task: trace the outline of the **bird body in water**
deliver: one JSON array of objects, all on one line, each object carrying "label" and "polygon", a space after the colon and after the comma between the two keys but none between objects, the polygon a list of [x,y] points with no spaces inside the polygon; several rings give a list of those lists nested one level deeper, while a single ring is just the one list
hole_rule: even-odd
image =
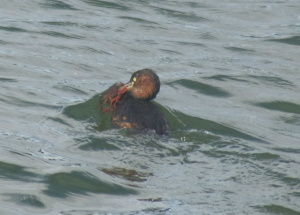
[{"label": "bird body in water", "polygon": [[[100,105],[103,112],[107,112],[112,111],[112,123],[114,128],[123,128],[141,130],[154,130],[158,135],[167,134],[170,129],[169,124],[165,116],[157,106],[150,101],[155,98],[160,89],[160,82],[158,76],[150,69],[145,69],[134,72],[130,80],[127,84],[117,83],[113,85],[105,91],[102,94],[100,98]],[[105,105],[109,105],[108,109]]]}]

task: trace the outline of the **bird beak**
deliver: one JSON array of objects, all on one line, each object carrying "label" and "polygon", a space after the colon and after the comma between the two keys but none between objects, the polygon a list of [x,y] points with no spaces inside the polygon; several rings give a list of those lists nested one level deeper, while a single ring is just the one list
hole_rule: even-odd
[{"label": "bird beak", "polygon": [[132,88],[134,84],[134,82],[130,82],[126,84],[119,90],[118,95],[122,95],[123,94]]}]

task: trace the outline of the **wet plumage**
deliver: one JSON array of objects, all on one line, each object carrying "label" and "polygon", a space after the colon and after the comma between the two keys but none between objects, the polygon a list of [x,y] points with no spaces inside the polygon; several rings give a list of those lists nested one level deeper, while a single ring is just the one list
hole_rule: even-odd
[{"label": "wet plumage", "polygon": [[[123,128],[143,130],[154,130],[158,134],[165,134],[169,132],[169,125],[165,116],[157,106],[150,101],[155,98],[160,89],[160,82],[158,76],[150,69],[145,69],[134,72],[128,84],[118,83],[113,85],[107,90],[103,92],[100,98],[100,105],[103,112],[112,111],[112,123],[115,128]],[[106,105],[110,107],[105,107]]]}]

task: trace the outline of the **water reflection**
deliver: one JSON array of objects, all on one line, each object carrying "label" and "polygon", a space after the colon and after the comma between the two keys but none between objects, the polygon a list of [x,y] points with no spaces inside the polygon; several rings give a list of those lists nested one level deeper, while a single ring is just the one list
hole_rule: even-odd
[{"label": "water reflection", "polygon": [[195,90],[199,93],[210,96],[223,97],[229,97],[231,96],[230,93],[223,90],[218,87],[215,87],[211,85],[202,83],[201,82],[183,79],[177,81],[166,83],[169,85],[175,88],[177,88],[179,85],[189,89]]},{"label": "water reflection", "polygon": [[147,180],[146,178],[150,176],[153,176],[153,173],[147,173],[139,172],[135,170],[129,169],[129,170],[127,169],[116,167],[110,169],[102,168],[101,171],[111,176],[119,177],[126,180],[133,182],[143,182]]},{"label": "water reflection", "polygon": [[126,188],[122,186],[115,184],[109,183],[101,180],[89,173],[73,171],[69,173],[60,172],[60,173],[51,174],[46,177],[46,183],[48,187],[43,193],[55,197],[61,198],[65,198],[74,194],[87,195],[90,193],[101,193],[117,195],[124,195],[135,194],[139,193],[135,190],[130,188]]},{"label": "water reflection", "polygon": [[45,208],[45,204],[42,202],[40,198],[34,195],[25,194],[15,193],[8,193],[3,195],[11,198],[10,199],[6,201],[10,201],[15,203],[19,205],[23,205],[38,208]]},{"label": "water reflection", "polygon": [[274,101],[270,102],[263,102],[254,104],[254,105],[271,110],[274,110],[283,112],[299,114],[300,112],[300,105],[291,102],[281,101]]},{"label": "water reflection", "polygon": [[292,37],[277,39],[270,39],[265,41],[272,42],[276,42],[288,44],[292,45],[296,45],[299,46],[300,44],[300,36],[292,36]]},{"label": "water reflection", "polygon": [[0,162],[0,173],[1,177],[13,180],[25,181],[29,182],[32,181],[36,181],[40,180],[42,176],[26,170],[26,167],[8,163],[4,162]]}]

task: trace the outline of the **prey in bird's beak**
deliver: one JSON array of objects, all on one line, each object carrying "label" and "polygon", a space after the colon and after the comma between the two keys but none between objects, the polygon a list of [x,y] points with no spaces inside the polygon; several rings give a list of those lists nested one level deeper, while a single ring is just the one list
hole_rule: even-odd
[{"label": "prey in bird's beak", "polygon": [[134,82],[130,82],[126,84],[119,90],[118,95],[118,96],[123,94],[132,88],[134,84]]},{"label": "prey in bird's beak", "polygon": [[135,77],[133,81],[126,84],[122,87],[121,88],[118,92],[117,96],[111,100],[110,105],[111,107],[116,105],[117,103],[120,99],[123,94],[128,91],[133,87],[136,80]]}]

